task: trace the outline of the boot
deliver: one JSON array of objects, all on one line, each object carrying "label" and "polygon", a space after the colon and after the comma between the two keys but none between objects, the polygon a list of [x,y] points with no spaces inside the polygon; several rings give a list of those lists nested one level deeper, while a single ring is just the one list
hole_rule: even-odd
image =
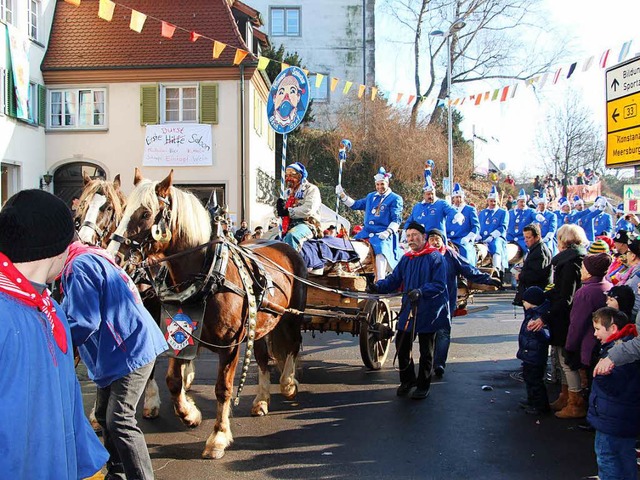
[{"label": "boot", "polygon": [[568,385],[562,383],[561,392],[559,396],[555,401],[550,404],[550,408],[554,411],[559,411],[567,406],[569,396]]},{"label": "boot", "polygon": [[569,401],[567,406],[554,414],[558,418],[584,418],[587,413],[587,404],[584,398],[580,392],[573,392],[569,391]]}]

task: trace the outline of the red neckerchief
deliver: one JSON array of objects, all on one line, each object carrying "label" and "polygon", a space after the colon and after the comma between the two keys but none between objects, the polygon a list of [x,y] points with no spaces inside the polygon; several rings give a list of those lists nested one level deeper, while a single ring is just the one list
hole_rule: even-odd
[{"label": "red neckerchief", "polygon": [[[69,247],[69,255],[61,272],[55,280],[59,280],[68,269],[74,259],[84,254],[94,254],[106,259],[115,266],[119,268],[110,254],[102,248],[96,246],[92,246],[84,244],[80,241],[75,241]],[[62,284],[60,287],[62,292]]]},{"label": "red neckerchief", "polygon": [[430,244],[426,243],[424,248],[417,252],[413,252],[415,251],[411,250],[405,253],[405,256],[412,258],[417,257],[424,255],[426,255],[436,251],[440,251],[440,253],[444,253],[437,249],[429,245]]},{"label": "red neckerchief", "polygon": [[[24,304],[36,308],[46,316],[51,332],[60,350],[65,354],[67,353],[67,338],[65,329],[63,324],[57,315],[48,291],[46,288],[42,294],[37,291],[31,283],[13,264],[4,254],[0,253],[0,290]],[[49,348],[54,364],[57,365],[56,357],[49,339]]]},{"label": "red neckerchief", "polygon": [[617,332],[613,334],[606,339],[604,343],[609,343],[621,338],[623,338],[630,335],[635,337],[638,335],[636,325],[632,323],[624,326]]},{"label": "red neckerchief", "polygon": [[[285,208],[288,208],[293,206],[295,202],[295,193],[292,188],[285,204]],[[289,227],[290,220],[290,216],[286,216],[282,217],[282,228],[283,234],[287,232]]]}]

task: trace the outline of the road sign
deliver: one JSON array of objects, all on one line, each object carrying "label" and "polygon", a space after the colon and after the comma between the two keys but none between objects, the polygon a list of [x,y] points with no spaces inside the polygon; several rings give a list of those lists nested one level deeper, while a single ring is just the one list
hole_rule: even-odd
[{"label": "road sign", "polygon": [[636,184],[631,185],[624,185],[623,190],[624,205],[624,209],[625,213],[629,213],[636,214],[640,213],[640,185]]},{"label": "road sign", "polygon": [[639,57],[610,68],[606,71],[607,132],[606,167],[626,167],[631,165],[640,164],[640,57]]}]

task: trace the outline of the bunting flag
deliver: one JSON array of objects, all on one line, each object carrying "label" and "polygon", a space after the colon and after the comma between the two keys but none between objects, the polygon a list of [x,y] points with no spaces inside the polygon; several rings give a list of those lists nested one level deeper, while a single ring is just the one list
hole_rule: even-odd
[{"label": "bunting flag", "polygon": [[577,62],[575,62],[570,65],[568,73],[566,78],[568,79],[571,77],[575,70],[577,65]]},{"label": "bunting flag", "polygon": [[500,102],[505,102],[507,99],[508,98],[509,86],[504,86],[506,87],[503,87],[501,96],[500,97]]},{"label": "bunting flag", "polygon": [[366,89],[366,86],[361,84],[359,87],[358,92],[358,97],[360,100],[363,96]]},{"label": "bunting flag", "polygon": [[450,104],[454,106],[458,105],[461,99],[458,97],[459,98],[455,98],[452,103]]},{"label": "bunting flag", "polygon": [[403,93],[398,93],[396,99],[396,103],[400,103],[401,100],[403,96]]},{"label": "bunting flag", "polygon": [[258,62],[257,69],[260,70],[265,70],[270,62],[270,59],[266,57],[261,57],[263,56],[259,57]]},{"label": "bunting flag", "polygon": [[111,21],[113,16],[116,4],[111,0],[100,0],[99,7],[98,16],[103,19],[107,21]]},{"label": "bunting flag", "polygon": [[543,88],[547,81],[549,77],[549,73],[544,73],[540,79],[539,86],[539,88]]},{"label": "bunting flag", "polygon": [[618,58],[618,62],[622,62],[627,56],[629,53],[632,41],[630,40],[631,41],[624,42],[624,43],[620,51]]},{"label": "bunting flag", "polygon": [[604,69],[606,66],[608,58],[610,51],[610,49],[606,49],[602,54],[600,60],[600,67]]},{"label": "bunting flag", "polygon": [[378,92],[378,88],[376,87],[372,87],[371,90],[371,101],[374,101],[376,98]]},{"label": "bunting flag", "polygon": [[495,89],[493,92],[491,99],[491,101],[496,101],[498,99],[499,93],[499,89]]},{"label": "bunting flag", "polygon": [[79,6],[81,2],[81,0],[66,0],[64,1],[75,6]]},{"label": "bunting flag", "polygon": [[226,44],[216,41],[214,41],[213,48],[213,58],[217,60],[225,48]]},{"label": "bunting flag", "polygon": [[594,56],[590,56],[584,63],[582,69],[583,72],[585,72],[589,70],[593,62],[594,58]]},{"label": "bunting flag", "polygon": [[316,75],[315,84],[315,88],[318,89],[321,87],[324,77],[324,75],[319,73],[317,74]]},{"label": "bunting flag", "polygon": [[308,78],[310,71],[307,69],[302,68],[303,71]]},{"label": "bunting flag", "polygon": [[409,95],[408,102],[407,100],[407,105],[411,105],[413,102],[415,98],[415,95]]},{"label": "bunting flag", "polygon": [[482,98],[482,94],[477,94],[475,97],[475,105],[480,105]]},{"label": "bunting flag", "polygon": [[558,81],[562,70],[562,66],[560,69],[559,67],[555,74],[552,83],[555,85]]},{"label": "bunting flag", "polygon": [[235,65],[239,65],[249,53],[248,51],[237,49],[234,58],[233,64]]},{"label": "bunting flag", "polygon": [[190,34],[190,41],[192,42],[196,42],[202,35],[194,31],[191,31]]},{"label": "bunting flag", "polygon": [[348,94],[349,91],[353,83],[354,82],[348,81],[346,81],[342,92],[344,95]]},{"label": "bunting flag", "polygon": [[285,70],[290,67],[290,65],[286,63],[282,62],[281,65],[281,72]]},{"label": "bunting flag", "polygon": [[488,101],[490,96],[490,92],[488,90],[486,93],[485,91],[484,97],[484,101]]},{"label": "bunting flag", "polygon": [[137,32],[137,33],[141,33],[144,25],[147,18],[147,15],[136,10],[132,10],[131,15],[130,25],[130,29]]},{"label": "bunting flag", "polygon": [[334,92],[339,81],[339,79],[334,77],[332,77],[331,80],[330,88],[331,92]]},{"label": "bunting flag", "polygon": [[515,97],[518,85],[517,83],[513,85],[511,91],[511,97],[509,98],[513,98]]},{"label": "bunting flag", "polygon": [[175,32],[176,28],[176,26],[162,20],[161,25],[161,35],[166,38],[172,38]]}]

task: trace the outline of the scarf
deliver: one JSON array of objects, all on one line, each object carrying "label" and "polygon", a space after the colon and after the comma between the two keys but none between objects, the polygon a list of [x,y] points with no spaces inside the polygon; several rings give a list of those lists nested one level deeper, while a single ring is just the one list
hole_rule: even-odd
[{"label": "scarf", "polygon": [[636,327],[634,323],[629,324],[625,325],[617,332],[608,337],[604,343],[609,343],[619,339],[627,336],[631,336],[635,337],[638,335]]},{"label": "scarf", "polygon": [[[282,230],[283,234],[286,234],[289,228],[290,218],[290,216],[286,216],[282,217]],[[295,202],[296,199],[293,191],[292,191],[287,199],[285,203],[285,208],[289,208],[293,206]]]},{"label": "scarf", "polygon": [[[37,309],[44,314],[47,320],[50,331],[59,349],[66,355],[68,349],[66,332],[63,324],[57,315],[48,291],[45,289],[41,295],[31,283],[13,264],[4,254],[0,253],[0,290],[13,298],[26,305]],[[50,352],[55,366],[57,366],[56,358],[50,340],[48,339]]]},{"label": "scarf", "polygon": [[[443,253],[442,249],[437,249],[433,247],[432,247],[427,243],[426,243],[424,248],[417,252],[413,252],[415,251],[411,250],[405,253],[405,257],[406,256],[412,259],[413,258],[429,254],[435,251],[440,251],[438,252]],[[447,247],[442,247],[445,248]]]}]

